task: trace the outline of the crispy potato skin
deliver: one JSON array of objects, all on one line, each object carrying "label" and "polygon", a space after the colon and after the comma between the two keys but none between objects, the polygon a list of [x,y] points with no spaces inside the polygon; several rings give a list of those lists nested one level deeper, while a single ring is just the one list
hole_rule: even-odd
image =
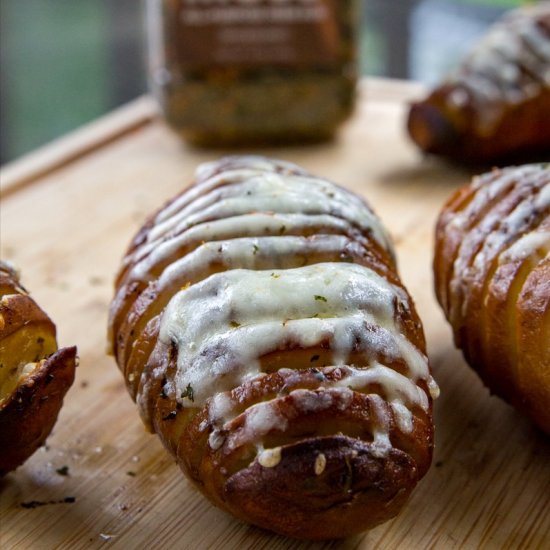
[{"label": "crispy potato skin", "polygon": [[[372,226],[368,231],[354,224],[332,203],[339,191],[327,187],[328,216],[320,217],[326,204],[298,213],[301,221],[294,223],[286,210],[274,202],[237,215],[229,206],[233,197],[263,196],[263,181],[288,175],[311,178],[304,195],[315,189],[314,177],[298,168],[255,157],[228,157],[210,164],[210,174],[199,168],[196,181],[163,208],[181,205],[168,216],[178,218],[178,227],[156,238],[164,208],[150,217],[129,246],[116,280],[109,325],[110,345],[131,397],[136,401],[147,429],[157,434],[185,474],[212,503],[240,519],[277,533],[297,538],[319,540],[345,537],[373,527],[397,515],[431,464],[434,441],[432,399],[435,395],[429,370],[421,321],[409,296],[398,277],[392,250],[375,238]],[[302,342],[291,330],[268,347],[249,345],[255,376],[240,378],[199,402],[195,395],[175,390],[175,379],[189,366],[177,367],[181,352],[174,341],[161,338],[163,317],[175,294],[195,289],[237,269],[260,274],[280,269],[279,278],[288,272],[327,264],[341,268],[353,264],[381,279],[396,292],[385,327],[375,320],[344,345],[345,360],[335,359],[335,340],[326,332]],[[421,398],[407,401],[409,416],[399,416],[391,401],[401,394],[379,378],[349,386],[351,365],[365,373],[374,365],[383,366]],[[232,356],[231,349],[215,346],[200,353],[211,366]],[[411,376],[411,357],[395,346],[395,334],[423,365],[423,375]],[[273,317],[284,326],[293,319],[280,318],[283,305],[273,297]],[[218,224],[215,236],[204,240],[192,231]],[[272,172],[249,175],[256,163],[272,165]],[[308,321],[320,315],[296,310],[294,319]],[[241,240],[239,256],[225,256],[227,249]],[[241,327],[238,322],[214,334],[215,339]],[[342,189],[342,203],[363,200]],[[187,228],[185,214],[204,220]],[[253,329],[262,323],[253,319],[242,324]],[[311,289],[313,302],[327,300]],[[255,215],[266,216],[261,225],[253,225]],[[200,336],[196,342],[186,342],[190,347],[204,345]],[[215,294],[224,300],[228,292],[221,290]],[[298,187],[285,191],[293,197]],[[231,308],[238,309],[243,303],[240,299]],[[363,338],[370,338],[367,347],[361,344]],[[216,253],[201,257],[209,248]],[[400,330],[390,333],[394,322]],[[186,268],[174,269],[180,261]],[[167,245],[165,254],[156,251]],[[280,244],[269,249],[274,239]],[[387,435],[387,445],[379,437]]]},{"label": "crispy potato skin", "polygon": [[550,167],[546,165],[528,165],[521,167],[513,167],[484,174],[457,191],[442,209],[436,227],[434,266],[436,295],[452,327],[456,344],[491,392],[501,397],[528,416],[546,433],[550,434],[550,230],[550,208],[547,197],[550,190]]},{"label": "crispy potato skin", "polygon": [[476,127],[477,116],[472,108],[465,107],[459,110],[449,107],[448,100],[454,89],[451,85],[446,84],[434,90],[423,100],[412,104],[407,121],[407,129],[412,139],[421,150],[427,153],[448,158],[457,162],[475,165],[483,165],[502,162],[510,162],[509,158],[544,158],[550,147],[550,122],[546,116],[540,113],[550,113],[550,88],[542,91],[537,97],[517,105],[506,106],[494,130],[490,133],[484,134],[479,132]]},{"label": "crispy potato skin", "polygon": [[53,428],[62,405],[64,396],[74,381],[76,362],[76,347],[71,347],[57,350],[55,325],[47,315],[26,292],[19,282],[16,272],[6,264],[0,261],[0,449],[0,477],[18,467],[43,444]]},{"label": "crispy potato skin", "polygon": [[42,445],[51,432],[63,403],[64,397],[74,380],[76,361],[76,347],[62,348],[46,359],[41,360],[33,372],[24,379],[2,405],[0,409],[0,447],[3,451],[0,455],[0,477],[18,467]]},{"label": "crispy potato skin", "polygon": [[[267,529],[285,533],[294,537],[315,540],[333,539],[352,535],[374,527],[398,514],[415,486],[418,479],[416,464],[407,454],[395,449],[384,459],[376,457],[369,444],[344,436],[334,436],[308,440],[285,447],[282,452],[281,461],[272,468],[265,468],[256,462],[230,477],[225,484],[224,490],[227,506],[233,514]],[[312,466],[320,452],[325,457],[326,463],[323,472],[317,475]],[[310,520],[318,517],[318,522]]]}]

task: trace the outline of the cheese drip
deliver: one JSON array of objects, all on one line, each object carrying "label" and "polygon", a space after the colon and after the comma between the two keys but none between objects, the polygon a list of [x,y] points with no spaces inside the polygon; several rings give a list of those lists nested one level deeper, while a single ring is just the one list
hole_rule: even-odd
[{"label": "cheese drip", "polygon": [[[477,225],[470,229],[463,240],[453,265],[453,276],[450,282],[450,299],[449,310],[450,318],[457,322],[466,312],[468,304],[460,292],[464,285],[464,280],[473,280],[484,272],[485,267],[493,258],[513,245],[518,237],[531,232],[534,217],[550,213],[550,185],[548,169],[541,165],[529,165],[521,168],[508,168],[489,181],[484,180],[484,184],[476,191],[476,195],[466,209],[453,220],[452,224],[464,227],[467,220],[476,216],[502,192],[512,194],[515,187],[530,191],[521,193],[525,198],[519,201],[511,211],[505,214],[498,208],[489,210]],[[476,250],[472,262],[471,253],[475,244],[484,235],[481,246]],[[527,240],[516,246],[515,251],[525,248],[528,243],[533,244],[533,240]]]},{"label": "cheese drip", "polygon": [[535,254],[540,250],[543,257],[547,257],[550,253],[550,231],[534,231],[524,235],[519,239],[509,248],[499,256],[499,264],[503,264],[525,260]]},{"label": "cheese drip", "polygon": [[336,234],[345,235],[353,234],[356,230],[344,220],[327,215],[309,216],[298,214],[273,214],[253,213],[223,219],[197,225],[180,234],[167,239],[159,243],[148,243],[137,250],[134,259],[136,263],[131,271],[131,279],[148,281],[153,278],[151,274],[155,267],[168,259],[179,249],[192,248],[203,242],[212,244],[237,237],[242,242],[247,239],[251,249],[256,242],[255,238],[265,235],[282,235],[286,233],[300,233],[310,231],[314,228],[321,227],[326,231],[332,231]]},{"label": "cheese drip", "polygon": [[336,256],[346,250],[361,254],[361,248],[357,243],[339,235],[324,235],[309,238],[293,236],[276,237],[240,238],[221,241],[208,242],[168,266],[159,278],[157,287],[160,291],[176,280],[186,279],[190,281],[196,278],[211,264],[218,263],[226,269],[257,269],[259,264],[268,264],[275,268],[282,268],[291,261],[301,261],[306,264],[307,257],[314,254],[332,254]]},{"label": "cheese drip", "polygon": [[229,174],[217,174],[209,180],[200,182],[158,215],[147,237],[149,243],[157,243],[196,225],[211,220],[258,212],[285,214],[328,215],[347,220],[374,238],[382,248],[391,252],[392,248],[389,236],[376,216],[358,196],[326,180],[301,173],[282,174],[262,168],[255,168],[253,163],[250,168],[234,170]]},{"label": "cheese drip", "polygon": [[220,161],[215,161],[204,163],[198,166],[195,172],[195,185],[177,198],[163,209],[157,216],[157,222],[166,220],[192,201],[204,194],[218,187],[240,181],[244,178],[255,176],[260,172],[280,173],[286,175],[294,174],[309,175],[298,166],[289,162],[251,155],[226,157]]},{"label": "cheese drip", "polygon": [[[300,268],[269,271],[234,270],[213,275],[203,281],[177,293],[169,302],[162,317],[159,339],[167,345],[176,345],[178,350],[177,369],[174,391],[180,397],[189,385],[193,388],[194,402],[180,398],[182,406],[203,406],[208,398],[219,392],[225,392],[261,374],[259,356],[284,348],[290,343],[303,347],[312,347],[328,339],[335,364],[345,365],[350,353],[357,350],[373,353],[385,353],[404,360],[414,381],[430,379],[426,358],[403,337],[395,320],[397,302],[408,308],[405,293],[368,268],[354,264],[336,263],[322,263]],[[379,380],[382,385],[398,386],[398,379],[379,375]],[[398,389],[391,387],[387,393],[395,393]],[[418,398],[416,402],[425,404],[425,398]]]}]

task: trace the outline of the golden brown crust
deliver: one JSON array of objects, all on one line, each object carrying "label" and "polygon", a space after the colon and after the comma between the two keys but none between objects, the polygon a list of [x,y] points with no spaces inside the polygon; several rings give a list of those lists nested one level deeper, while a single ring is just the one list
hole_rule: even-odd
[{"label": "golden brown crust", "polygon": [[[322,540],[349,536],[373,527],[397,515],[412,491],[419,476],[414,462],[406,453],[393,449],[385,458],[377,458],[369,443],[340,435],[306,440],[282,448],[280,463],[271,468],[266,468],[255,462],[230,477],[225,484],[224,493],[226,505],[234,515],[264,528],[301,538]],[[323,463],[323,472],[315,473],[315,464]],[[346,507],[352,513],[345,513]]]},{"label": "golden brown crust", "polygon": [[76,362],[76,347],[67,348],[57,351],[56,330],[52,321],[38,306],[19,283],[16,272],[6,264],[0,261],[0,449],[0,476],[4,475],[21,464],[43,444],[53,428],[67,391],[73,382]]},{"label": "golden brown crust", "polygon": [[550,294],[550,167],[546,165],[528,165],[520,167],[497,170],[479,177],[456,193],[442,210],[437,223],[434,265],[436,295],[453,329],[456,345],[461,348],[466,359],[492,391],[526,413],[546,432],[550,434],[550,417],[548,413],[550,398],[550,348],[549,344]]},{"label": "golden brown crust", "polygon": [[529,398],[522,398],[522,406],[530,417],[534,419],[546,432],[550,434],[550,360],[548,351],[550,339],[550,260],[547,256],[545,261],[540,262],[529,274],[517,301],[519,331],[517,354],[519,359],[518,374],[518,384],[521,390],[521,394]]},{"label": "golden brown crust", "polygon": [[493,163],[506,158],[509,165],[511,156],[545,159],[550,148],[550,83],[546,74],[550,59],[547,54],[550,43],[550,8],[544,3],[539,6],[522,9],[509,13],[491,29],[470,56],[465,59],[452,77],[432,91],[424,100],[415,103],[411,106],[407,126],[412,139],[423,151],[451,158],[458,161],[476,163]]},{"label": "golden brown crust", "polygon": [[76,347],[62,348],[49,357],[38,362],[32,373],[25,377],[15,390],[0,406],[0,447],[2,451],[0,461],[0,476],[4,475],[19,466],[43,444],[52,431],[62,405],[64,397],[74,380],[76,357]]},{"label": "golden brown crust", "polygon": [[[291,536],[316,539],[341,537],[367,529],[396,515],[430,465],[433,447],[431,392],[435,391],[427,363],[423,330],[413,304],[396,272],[392,251],[377,219],[359,198],[292,165],[257,157],[231,157],[200,167],[196,183],[151,217],[130,245],[117,279],[109,330],[112,348],[131,395],[137,401],[145,424],[158,435],[186,474],[213,503],[247,522]],[[314,280],[300,283],[311,297],[309,314],[284,303],[289,292],[269,299],[269,285],[303,270],[315,278],[315,268],[327,270],[325,286],[339,277],[338,272],[362,275],[359,291],[342,275],[343,294],[358,292],[369,305],[363,318],[355,301],[343,310],[330,309],[330,300],[347,301],[343,295],[324,296]],[[225,310],[228,316],[221,332],[194,340],[166,339],[167,319],[182,318],[184,328]],[[244,276],[265,281],[258,288],[261,303],[249,310],[240,300],[228,305],[227,297]],[[203,381],[180,383],[197,360],[204,361],[204,371],[222,369],[211,382],[216,389],[203,400]],[[169,315],[177,299],[197,295],[199,309],[219,295],[220,303],[209,312]],[[349,325],[338,348],[330,325],[340,317],[363,320]],[[273,330],[282,334],[276,338],[260,328],[274,319]],[[182,355],[195,348],[202,350],[183,364]],[[245,346],[233,333],[249,339]],[[303,323],[304,329],[292,329],[293,323]],[[296,200],[307,213],[296,209]],[[288,317],[278,316],[287,307]],[[337,358],[345,349],[345,360]]]}]

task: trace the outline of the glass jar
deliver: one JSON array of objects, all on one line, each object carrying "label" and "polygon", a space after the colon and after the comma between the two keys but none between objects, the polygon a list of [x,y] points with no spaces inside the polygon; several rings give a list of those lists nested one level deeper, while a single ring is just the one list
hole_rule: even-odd
[{"label": "glass jar", "polygon": [[356,27],[358,22],[356,0],[147,0],[150,78],[152,89],[159,101],[167,121],[186,141],[202,146],[226,146],[280,144],[328,140],[351,112],[354,104],[357,73]]}]

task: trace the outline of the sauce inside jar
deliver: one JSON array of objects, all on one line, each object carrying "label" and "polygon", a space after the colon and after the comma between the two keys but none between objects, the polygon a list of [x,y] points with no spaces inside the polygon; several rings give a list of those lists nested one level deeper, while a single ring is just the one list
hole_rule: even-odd
[{"label": "sauce inside jar", "polygon": [[338,127],[352,112],[357,74],[356,27],[356,0],[148,0],[147,8],[151,83],[169,124],[189,142],[201,146],[226,146],[276,144],[318,141],[332,137]]}]

